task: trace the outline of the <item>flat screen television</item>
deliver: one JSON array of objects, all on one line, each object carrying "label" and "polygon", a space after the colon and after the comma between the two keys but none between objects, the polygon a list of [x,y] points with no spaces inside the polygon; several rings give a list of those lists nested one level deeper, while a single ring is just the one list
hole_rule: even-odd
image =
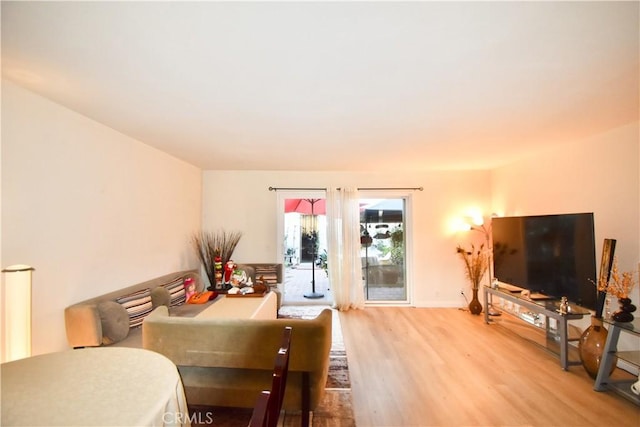
[{"label": "flat screen television", "polygon": [[492,218],[492,227],[494,276],[498,281],[516,286],[554,298],[566,296],[569,301],[595,311],[597,294],[595,285],[596,275],[594,224],[593,213],[567,214]]}]

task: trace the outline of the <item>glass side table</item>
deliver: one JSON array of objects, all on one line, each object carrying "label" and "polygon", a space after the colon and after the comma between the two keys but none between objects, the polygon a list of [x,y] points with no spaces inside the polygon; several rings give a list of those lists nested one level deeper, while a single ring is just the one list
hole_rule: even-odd
[{"label": "glass side table", "polygon": [[618,341],[621,333],[627,333],[635,336],[640,342],[640,318],[636,317],[633,322],[623,323],[613,321],[605,318],[604,323],[609,324],[609,329],[605,345],[602,359],[600,363],[594,386],[594,390],[599,391],[612,390],[623,396],[640,406],[640,397],[632,392],[630,387],[637,379],[616,380],[611,378],[610,374],[613,361],[615,356],[635,366],[640,367],[640,350],[630,351],[617,351]]}]

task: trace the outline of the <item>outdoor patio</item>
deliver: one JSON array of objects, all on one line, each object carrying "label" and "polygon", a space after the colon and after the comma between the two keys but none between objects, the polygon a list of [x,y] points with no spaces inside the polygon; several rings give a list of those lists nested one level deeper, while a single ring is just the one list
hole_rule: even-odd
[{"label": "outdoor patio", "polygon": [[[315,272],[315,289],[316,293],[324,294],[323,298],[305,298],[304,295],[312,293],[312,287],[311,282],[312,276],[311,263],[302,263],[294,267],[288,266],[285,269],[285,278],[284,283],[280,285],[283,295],[283,305],[331,305],[333,302],[333,296],[327,275],[322,269],[316,267]],[[403,287],[382,287],[370,287],[368,294],[368,301],[391,301],[402,302],[405,297]]]},{"label": "outdoor patio", "polygon": [[317,266],[315,269],[315,289],[316,293],[323,294],[324,298],[305,298],[304,295],[312,293],[312,275],[311,262],[307,263],[301,263],[294,267],[287,266],[285,270],[285,278],[281,288],[283,292],[283,305],[331,305],[333,302],[333,296],[329,287],[329,281],[325,272]]}]

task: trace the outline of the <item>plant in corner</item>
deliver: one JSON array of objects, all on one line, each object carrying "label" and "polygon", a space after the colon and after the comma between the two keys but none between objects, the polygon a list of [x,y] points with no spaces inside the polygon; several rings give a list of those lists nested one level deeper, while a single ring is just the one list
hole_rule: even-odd
[{"label": "plant in corner", "polygon": [[215,266],[217,257],[221,258],[221,265],[225,265],[231,258],[234,251],[243,233],[238,231],[232,232],[228,232],[220,230],[215,232],[207,231],[202,231],[194,233],[192,237],[192,245],[202,265],[209,280],[210,285],[209,290],[216,290]]},{"label": "plant in corner", "polygon": [[620,273],[617,264],[617,258],[614,257],[610,280],[606,283],[601,279],[598,284],[598,291],[602,292],[606,292],[616,297],[620,305],[620,309],[613,313],[611,317],[615,322],[631,322],[634,318],[633,313],[636,309],[635,305],[631,304],[631,300],[629,296],[636,283],[634,279],[634,272],[630,271]]},{"label": "plant in corner", "polygon": [[471,250],[467,250],[458,244],[456,251],[460,256],[464,263],[465,267],[465,274],[470,281],[472,286],[473,297],[469,305],[469,309],[472,314],[478,315],[482,312],[483,308],[478,298],[478,292],[481,281],[488,269],[489,259],[484,247],[484,243],[478,250],[472,243]]}]

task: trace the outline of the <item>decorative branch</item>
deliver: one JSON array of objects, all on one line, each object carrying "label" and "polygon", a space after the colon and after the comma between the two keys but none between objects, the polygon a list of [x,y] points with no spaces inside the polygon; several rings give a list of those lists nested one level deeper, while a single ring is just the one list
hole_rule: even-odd
[{"label": "decorative branch", "polygon": [[633,271],[619,272],[617,262],[617,257],[613,257],[613,266],[611,271],[610,280],[605,280],[603,276],[599,280],[597,284],[598,291],[608,293],[619,299],[628,298],[631,291],[632,291],[636,284]]},{"label": "decorative branch", "polygon": [[204,268],[211,285],[215,287],[215,258],[219,256],[222,261],[222,265],[225,265],[231,258],[234,251],[242,236],[242,232],[237,231],[233,232],[228,232],[221,230],[216,232],[206,231],[195,232],[192,238],[192,244],[195,251]]},{"label": "decorative branch", "polygon": [[484,249],[484,243],[477,251],[472,243],[470,252],[460,246],[456,247],[456,252],[460,255],[465,264],[465,271],[467,278],[471,281],[472,289],[477,290],[479,289],[480,283],[483,277],[487,271],[489,262],[487,253]]}]

